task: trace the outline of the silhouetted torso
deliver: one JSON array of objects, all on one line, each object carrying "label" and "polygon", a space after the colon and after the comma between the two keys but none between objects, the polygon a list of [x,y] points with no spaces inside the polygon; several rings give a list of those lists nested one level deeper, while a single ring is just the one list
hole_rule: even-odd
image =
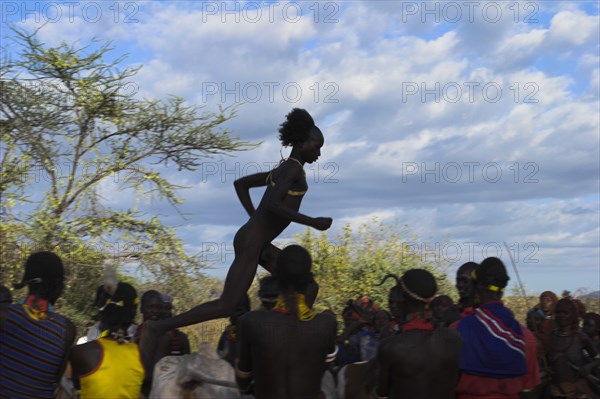
[{"label": "silhouetted torso", "polygon": [[410,330],[388,338],[381,342],[378,354],[379,368],[379,385],[389,387],[389,398],[434,399],[454,399],[454,391],[458,377],[459,358],[462,339],[456,331],[445,328],[439,328],[435,330]]},{"label": "silhouetted torso", "polygon": [[255,383],[254,393],[257,399],[315,399],[323,397],[320,388],[321,380],[326,368],[326,355],[334,352],[336,335],[336,320],[329,315],[317,314],[314,319],[307,321],[299,321],[292,315],[269,311],[252,311],[241,317],[238,322],[239,362],[238,368],[243,371],[252,370]]}]

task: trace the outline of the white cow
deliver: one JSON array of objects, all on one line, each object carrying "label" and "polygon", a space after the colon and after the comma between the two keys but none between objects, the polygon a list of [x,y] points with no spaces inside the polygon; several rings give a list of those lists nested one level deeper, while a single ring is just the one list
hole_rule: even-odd
[{"label": "white cow", "polygon": [[198,352],[181,356],[167,356],[163,358],[155,365],[151,392],[148,399],[170,399],[174,398],[197,399],[236,399],[240,397],[235,380],[235,372],[231,365],[226,361],[220,358],[210,343],[204,342],[198,347]]},{"label": "white cow", "polygon": [[376,359],[370,359],[372,360],[353,363],[341,366],[337,366],[332,369],[326,370],[321,383],[321,389],[327,399],[368,399],[375,398],[374,390],[376,385],[377,369]]}]

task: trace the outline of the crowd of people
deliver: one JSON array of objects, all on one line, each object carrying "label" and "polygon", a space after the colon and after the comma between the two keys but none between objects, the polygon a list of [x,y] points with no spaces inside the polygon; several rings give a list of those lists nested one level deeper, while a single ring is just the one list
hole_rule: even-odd
[{"label": "crowd of people", "polygon": [[[459,298],[456,305],[448,295],[439,295],[436,280],[428,270],[416,268],[383,279],[381,286],[391,278],[397,283],[388,290],[388,310],[364,296],[350,300],[342,312],[343,328],[340,332],[333,310],[318,313],[312,308],[318,294],[318,282],[313,278],[311,257],[305,248],[293,244],[281,250],[271,243],[292,222],[325,231],[333,224],[330,217],[312,217],[299,212],[308,184],[303,166],[319,159],[325,138],[307,110],[294,108],[279,128],[280,143],[291,148],[290,156],[271,171],[243,177],[234,182],[236,193],[249,218],[233,238],[235,257],[227,275],[220,297],[173,316],[171,298],[151,289],[143,294],[140,302],[135,288],[111,275],[99,286],[93,303],[98,311],[97,320],[75,344],[75,325],[52,308],[64,289],[64,269],[60,258],[52,252],[36,252],[27,259],[22,280],[15,288],[28,288],[27,296],[13,305],[10,290],[0,289],[0,398],[17,399],[68,397],[99,399],[125,399],[178,397],[196,397],[190,392],[203,385],[218,386],[224,389],[205,390],[198,397],[230,398],[242,395],[261,399],[357,399],[380,397],[417,399],[598,399],[600,390],[599,357],[600,315],[586,312],[580,301],[546,292],[541,295],[539,305],[529,311],[525,327],[501,301],[510,276],[499,258],[466,263],[457,270],[456,287]],[[227,316],[231,320],[212,354],[205,344],[192,353],[188,338],[177,328]],[[272,274],[260,280],[260,309],[250,310],[248,293],[259,264]],[[266,187],[257,207],[252,203],[250,188]],[[138,306],[144,319],[140,325],[134,324]]]},{"label": "crowd of people", "polygon": [[[458,268],[456,276],[457,303],[446,295],[438,295],[435,277],[425,269],[410,269],[401,276],[388,275],[380,285],[392,277],[396,284],[389,289],[387,309],[364,296],[349,300],[341,313],[343,323],[339,332],[335,315],[331,310],[317,313],[306,295],[307,287],[313,283],[310,254],[300,246],[292,245],[285,248],[278,257],[275,272],[259,281],[260,308],[251,311],[247,294],[230,315],[230,321],[219,341],[217,352],[234,369],[240,394],[259,399],[338,398],[323,386],[325,374],[334,375],[344,366],[366,364],[357,371],[364,377],[338,383],[348,384],[347,391],[363,392],[350,397],[428,398],[435,399],[513,398],[598,399],[600,390],[600,315],[586,311],[582,303],[571,297],[559,298],[550,291],[543,292],[537,305],[528,311],[526,322],[522,325],[501,300],[509,279],[505,266],[498,258],[487,258],[479,264],[470,262]],[[100,285],[93,301],[98,312],[97,321],[77,343],[74,324],[55,312],[53,306],[64,288],[64,272],[61,259],[50,251],[31,254],[26,263],[22,281],[14,287],[28,287],[27,296],[13,304],[11,291],[4,288],[0,310],[0,398],[41,398],[68,397],[72,394],[64,389],[66,376],[80,398],[141,398],[150,396],[155,365],[164,357],[189,355],[192,351],[187,336],[176,328],[161,334],[152,356],[144,356],[139,345],[146,323],[172,317],[172,298],[155,290],[146,291],[139,301],[136,289],[128,283],[113,281]],[[138,307],[143,321],[136,326],[135,319]]]}]

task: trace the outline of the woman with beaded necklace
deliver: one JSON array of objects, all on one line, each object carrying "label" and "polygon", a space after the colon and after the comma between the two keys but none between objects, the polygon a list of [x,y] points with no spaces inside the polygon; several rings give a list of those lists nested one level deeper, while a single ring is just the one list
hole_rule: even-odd
[{"label": "woman with beaded necklace", "polygon": [[[585,379],[593,369],[600,365],[600,359],[589,339],[579,330],[576,304],[569,298],[563,298],[556,303],[555,312],[555,327],[549,340],[547,351],[547,359],[552,375],[552,380],[550,392],[552,398],[585,399],[599,398],[590,389]],[[594,360],[585,365],[584,349]]]},{"label": "woman with beaded necklace", "polygon": [[[286,116],[286,120],[279,129],[279,138],[283,146],[292,146],[291,156],[284,160],[272,171],[254,174],[235,180],[234,186],[239,199],[250,218],[237,232],[233,241],[235,257],[227,275],[221,297],[215,300],[201,304],[184,313],[168,319],[148,323],[142,336],[142,347],[144,352],[151,352],[155,344],[155,337],[164,331],[218,318],[227,317],[241,301],[252,283],[258,264],[273,272],[277,256],[280,250],[270,243],[293,221],[323,231],[331,227],[332,219],[328,217],[310,217],[299,212],[302,199],[308,188],[307,181],[303,167],[305,163],[314,163],[321,154],[320,150],[324,143],[324,138],[322,133],[306,110],[295,108]],[[251,200],[250,188],[267,186],[256,210]],[[307,301],[310,307],[316,296],[316,286],[314,282],[307,295]]]}]

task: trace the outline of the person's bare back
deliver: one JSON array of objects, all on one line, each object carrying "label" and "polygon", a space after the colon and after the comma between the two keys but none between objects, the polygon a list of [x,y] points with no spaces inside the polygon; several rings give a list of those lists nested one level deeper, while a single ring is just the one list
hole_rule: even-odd
[{"label": "person's bare back", "polygon": [[279,289],[279,296],[273,308],[269,311],[260,310],[247,313],[238,320],[237,338],[238,342],[238,361],[236,365],[237,382],[243,391],[251,391],[251,384],[254,380],[254,394],[257,399],[324,399],[324,395],[321,391],[321,382],[328,363],[334,360],[337,349],[336,345],[337,323],[334,317],[328,314],[317,314],[306,301],[305,291],[312,280],[310,269],[312,261],[309,253],[303,248],[297,245],[291,245],[283,249],[278,259],[274,277],[277,281]]},{"label": "person's bare back", "polygon": [[435,330],[410,330],[388,338],[380,344],[379,355],[381,379],[388,378],[390,389],[389,398],[434,399],[453,399],[455,394],[454,390],[458,377],[458,365],[462,339],[456,331],[442,327]]},{"label": "person's bare back", "polygon": [[257,399],[270,398],[292,398],[319,398],[321,393],[321,381],[326,368],[326,356],[334,351],[336,334],[336,320],[329,315],[318,314],[311,321],[299,321],[291,315],[268,311],[252,311],[241,317],[239,323],[240,339],[239,368],[245,370],[251,366],[255,383],[254,392]]}]

